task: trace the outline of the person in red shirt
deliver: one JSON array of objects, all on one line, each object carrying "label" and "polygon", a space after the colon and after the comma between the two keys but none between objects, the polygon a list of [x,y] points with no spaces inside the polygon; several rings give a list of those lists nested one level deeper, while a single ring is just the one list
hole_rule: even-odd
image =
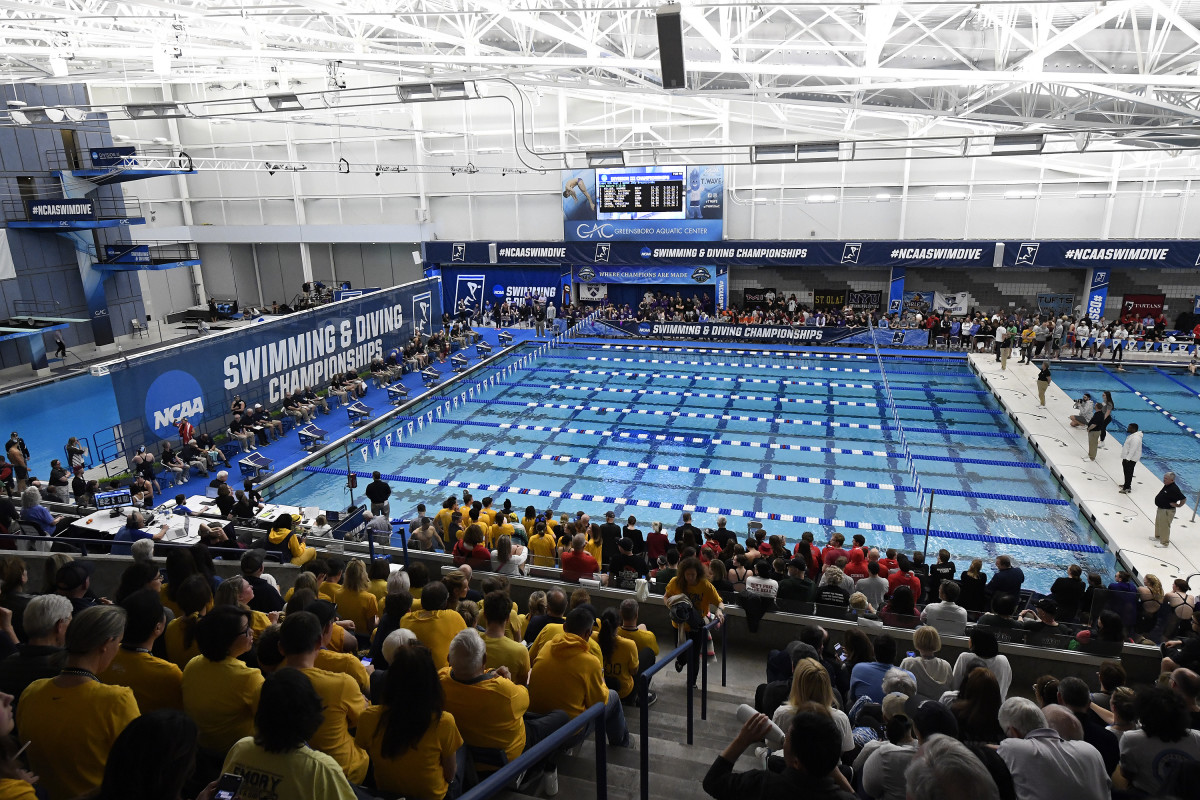
[{"label": "person in red shirt", "polygon": [[839,557],[846,557],[849,561],[849,553],[843,547],[846,538],[840,533],[834,533],[831,538],[829,545],[822,552],[822,562],[823,566],[829,566],[834,564]]},{"label": "person in red shirt", "polygon": [[585,550],[586,538],[583,534],[576,534],[572,541],[572,550],[562,553],[561,560],[562,577],[565,582],[577,583],[581,577],[589,578],[600,571],[600,567],[595,558]]},{"label": "person in red shirt", "polygon": [[192,441],[196,434],[196,428],[189,422],[188,417],[184,416],[177,424],[177,428],[182,444],[185,445]]},{"label": "person in red shirt", "polygon": [[472,524],[465,531],[462,539],[455,544],[452,551],[452,559],[455,566],[466,564],[473,570],[491,570],[491,553],[483,543],[484,539],[483,531],[480,525]]},{"label": "person in red shirt", "polygon": [[806,530],[802,535],[794,550],[794,555],[804,560],[808,566],[809,579],[815,579],[822,565],[821,551],[816,547],[813,541],[813,534]]},{"label": "person in red shirt", "polygon": [[658,558],[665,555],[670,545],[670,540],[668,536],[662,532],[662,523],[656,521],[651,524],[651,529],[646,536],[646,555],[648,562],[652,564],[657,563]]},{"label": "person in red shirt", "polygon": [[898,586],[908,586],[912,590],[914,598],[920,596],[921,590],[920,580],[914,572],[907,556],[901,553],[898,557],[898,570],[888,575],[889,595],[893,594]]},{"label": "person in red shirt", "polygon": [[879,559],[880,566],[884,571],[885,575],[895,571],[898,567],[898,563],[896,558],[897,552],[893,547],[886,550],[886,557]]},{"label": "person in red shirt", "polygon": [[867,567],[866,557],[862,548],[854,547],[849,551],[849,561],[843,569],[844,574],[856,580],[862,578],[868,577],[869,573]]}]

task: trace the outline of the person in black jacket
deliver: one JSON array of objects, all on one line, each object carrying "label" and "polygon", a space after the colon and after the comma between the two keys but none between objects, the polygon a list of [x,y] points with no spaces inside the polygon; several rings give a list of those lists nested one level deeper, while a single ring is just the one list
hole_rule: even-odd
[{"label": "person in black jacket", "polygon": [[264,559],[261,552],[256,550],[249,550],[241,557],[240,566],[244,579],[250,584],[254,591],[254,596],[249,603],[251,609],[265,614],[284,610],[284,602],[275,586],[262,577],[264,572]]},{"label": "person in black jacket", "polygon": [[717,800],[743,800],[750,797],[759,800],[791,800],[802,797],[806,800],[853,800],[854,796],[837,766],[840,755],[841,735],[831,717],[816,704],[803,704],[786,733],[783,745],[785,768],[778,773],[767,770],[755,770],[733,773],[734,764],[747,748],[764,739],[773,724],[765,714],[755,714],[746,721],[735,738],[716,759],[703,780],[704,791]]},{"label": "person in black jacket", "polygon": [[601,565],[608,565],[616,558],[618,551],[618,542],[622,539],[621,527],[615,523],[615,513],[611,510],[605,513],[605,523],[599,526],[602,544]]},{"label": "person in black jacket", "polygon": [[390,485],[382,480],[380,471],[374,471],[372,475],[373,480],[366,488],[364,493],[371,502],[371,514],[390,516],[390,504],[389,499],[391,492]]},{"label": "person in black jacket", "polygon": [[1169,546],[1170,528],[1178,507],[1183,506],[1187,500],[1175,482],[1175,472],[1166,472],[1163,477],[1164,485],[1155,498],[1155,504],[1157,508],[1155,523],[1155,532],[1151,539],[1156,540],[1159,546],[1164,548]]},{"label": "person in black jacket", "polygon": [[1082,599],[1087,588],[1082,578],[1082,568],[1077,565],[1070,565],[1067,570],[1068,576],[1056,579],[1052,585],[1050,594],[1058,604],[1059,611],[1058,618],[1064,622],[1073,622],[1078,616]]}]

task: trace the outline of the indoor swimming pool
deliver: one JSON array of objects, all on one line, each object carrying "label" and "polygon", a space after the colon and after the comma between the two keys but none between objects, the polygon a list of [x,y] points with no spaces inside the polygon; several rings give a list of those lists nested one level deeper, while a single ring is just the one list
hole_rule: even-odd
[{"label": "indoor swimming pool", "polygon": [[[697,507],[695,524],[712,527],[721,512],[736,531],[758,516],[769,534],[784,534],[792,543],[807,529],[821,542],[834,532],[862,532],[873,545],[921,550],[932,489],[930,553],[946,547],[962,569],[975,556],[989,562],[1007,553],[1027,572],[1027,587],[1044,590],[1069,562],[1110,575],[1115,561],[962,358],[903,355],[876,357],[873,351],[826,354],[724,350],[688,353],[680,348],[574,342],[542,352],[526,345],[455,384],[443,385],[400,415],[365,432],[349,450],[349,469],[362,473],[380,470],[393,487],[392,517],[409,517],[419,501],[436,510],[442,499],[471,485],[476,499],[490,494],[522,511],[527,507],[600,515],[611,507],[620,518],[633,514],[644,528],[654,519],[673,529],[685,508]],[[336,508],[348,505],[344,476],[348,455],[343,451],[271,487],[277,502]],[[924,493],[923,503],[907,464],[909,454]],[[903,443],[888,398],[885,377],[904,433]]]}]

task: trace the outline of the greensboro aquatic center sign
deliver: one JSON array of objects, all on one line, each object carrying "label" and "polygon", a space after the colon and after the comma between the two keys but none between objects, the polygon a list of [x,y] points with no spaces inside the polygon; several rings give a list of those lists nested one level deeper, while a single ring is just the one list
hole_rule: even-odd
[{"label": "greensboro aquatic center sign", "polygon": [[877,344],[900,346],[928,346],[928,332],[924,330],[900,329],[873,329],[866,327],[825,327],[760,325],[727,323],[650,322],[623,321],[602,323],[602,326],[621,331],[624,335],[641,338],[673,338],[717,342],[774,342],[793,345],[818,344],[870,344],[873,337]]},{"label": "greensboro aquatic center sign", "polygon": [[[121,421],[128,429],[135,420],[142,420],[147,434],[169,439],[176,434],[172,423],[184,414],[198,427],[201,421],[222,418],[227,414],[233,397],[239,395],[249,406],[259,402],[275,411],[283,398],[298,388],[324,389],[333,374],[366,369],[373,357],[385,355],[411,337],[415,327],[429,334],[441,320],[441,295],[436,278],[424,280],[255,324],[105,365],[110,369]],[[127,439],[138,432],[125,430]]]}]

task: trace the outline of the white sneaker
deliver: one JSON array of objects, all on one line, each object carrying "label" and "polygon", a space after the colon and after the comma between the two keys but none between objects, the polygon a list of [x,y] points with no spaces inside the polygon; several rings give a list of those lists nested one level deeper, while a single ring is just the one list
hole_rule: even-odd
[{"label": "white sneaker", "polygon": [[542,785],[542,790],[545,795],[549,797],[557,795],[559,788],[557,769],[553,770],[548,770],[544,773]]}]

